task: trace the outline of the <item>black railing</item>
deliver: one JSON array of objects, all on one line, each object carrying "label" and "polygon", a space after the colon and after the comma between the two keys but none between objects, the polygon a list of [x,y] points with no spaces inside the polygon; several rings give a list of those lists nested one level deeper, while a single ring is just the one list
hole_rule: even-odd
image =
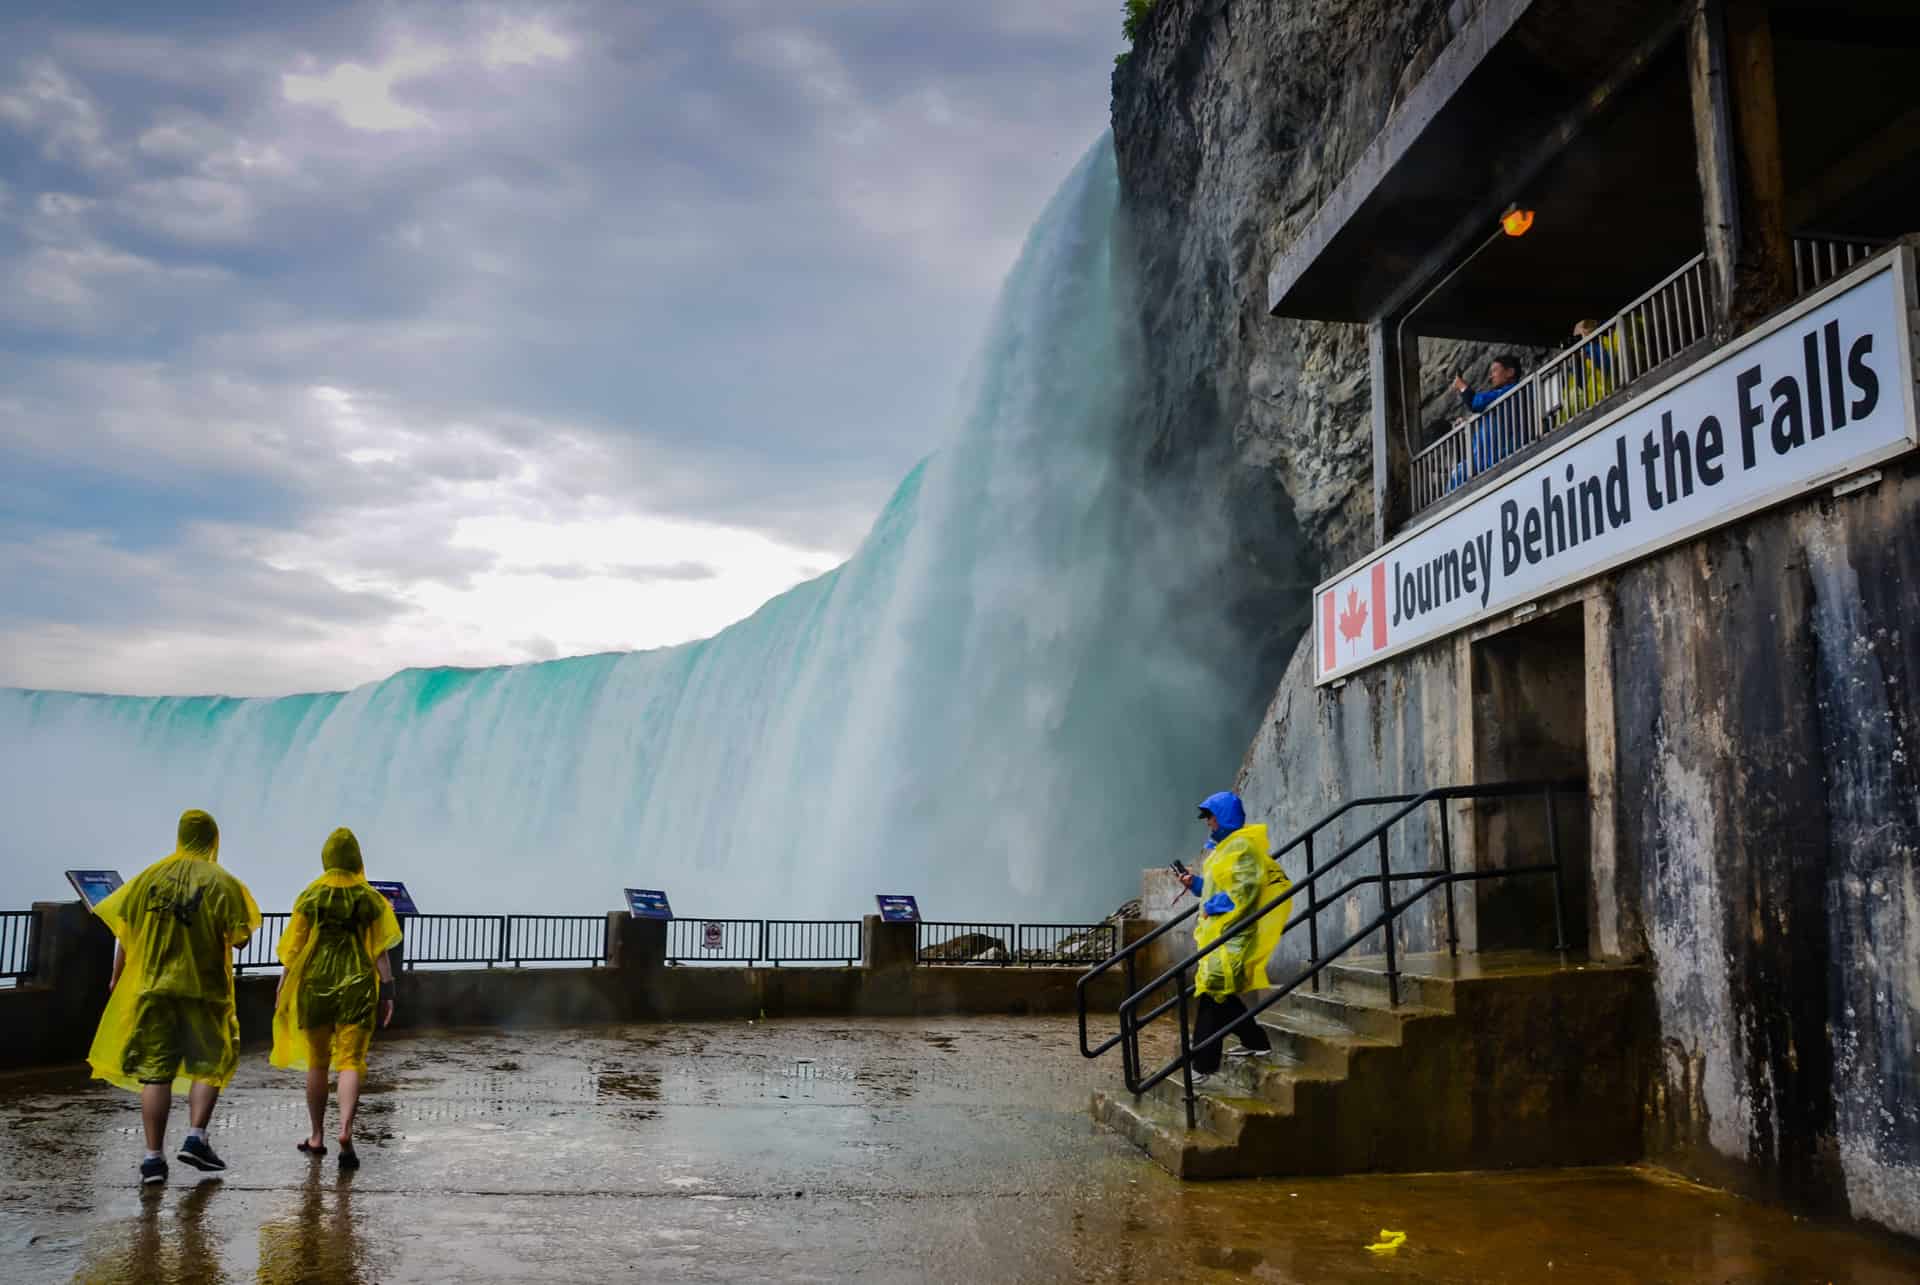
[{"label": "black railing", "polygon": [[406,968],[411,970],[422,964],[481,964],[488,967],[507,960],[507,917],[498,915],[421,914],[404,916],[401,923],[403,940],[399,949]]},{"label": "black railing", "polygon": [[709,919],[676,918],[668,923],[667,962],[675,964],[692,963],[751,963],[763,957],[764,921],[749,919]]},{"label": "black railing", "polygon": [[510,962],[517,966],[527,962],[586,962],[596,967],[606,960],[607,918],[603,915],[512,915],[506,917],[506,945],[503,962]]},{"label": "black railing", "polygon": [[[1555,799],[1559,794],[1585,796],[1585,781],[1563,780],[1443,787],[1412,795],[1382,796],[1352,800],[1322,817],[1273,854],[1276,859],[1298,847],[1305,853],[1306,874],[1286,892],[1255,910],[1205,947],[1194,951],[1141,987],[1136,985],[1135,962],[1142,949],[1194,915],[1197,904],[1086,973],[1077,985],[1081,1052],[1090,1059],[1120,1045],[1124,1078],[1130,1092],[1140,1095],[1180,1071],[1189,1128],[1196,1122],[1191,1063],[1194,1053],[1213,1047],[1309,982],[1316,988],[1323,970],[1377,932],[1382,935],[1390,1005],[1399,1004],[1399,970],[1394,926],[1399,917],[1436,890],[1445,890],[1448,952],[1458,952],[1452,889],[1456,883],[1545,874],[1553,879],[1554,949],[1565,952],[1563,876]],[[1304,915],[1310,932],[1307,968],[1266,994],[1243,1015],[1196,1044],[1192,1041],[1190,976],[1203,958],[1288,904],[1293,908],[1285,926],[1292,929]],[[1454,871],[1449,800],[1537,797],[1544,807],[1548,861],[1464,872]],[[1396,873],[1391,866],[1388,834],[1404,820],[1438,803],[1441,868]],[[1129,994],[1118,1008],[1119,1031],[1094,1048],[1088,1045],[1086,1023],[1088,986],[1095,978],[1116,967],[1123,968]],[[1317,913],[1367,886],[1377,886],[1381,909],[1369,920],[1323,955],[1317,927]],[[1314,867],[1314,838],[1331,823],[1354,808],[1399,804],[1393,813]],[[1179,1053],[1152,1073],[1142,1073],[1138,1035],[1147,1026],[1173,1009],[1179,1012]],[[1315,886],[1355,855],[1372,850],[1378,857],[1378,872],[1356,876],[1322,897]],[[1411,893],[1397,900],[1392,890],[1395,882],[1422,881]],[[1142,1014],[1141,1007],[1171,982],[1172,994]]]},{"label": "black railing", "polygon": [[1118,945],[1118,926],[1110,921],[1097,924],[1021,924],[1016,928],[1014,956],[1017,962],[1027,965],[1060,965],[1095,963],[1113,955]]},{"label": "black railing", "polygon": [[840,962],[850,966],[858,964],[862,957],[861,920],[819,921],[791,921],[765,920],[761,957],[777,967],[785,963],[817,963]]},{"label": "black railing", "polygon": [[235,968],[236,974],[251,969],[277,968],[281,966],[277,954],[278,943],[291,917],[289,912],[263,913],[261,926],[248,940],[236,949]]},{"label": "black railing", "polygon": [[1011,923],[974,923],[923,921],[918,924],[917,941],[917,961],[922,964],[981,964],[1006,965],[1014,962],[1013,948],[1016,942],[1016,925]]},{"label": "black railing", "polygon": [[0,912],[0,984],[16,984],[31,977],[35,969],[35,952],[37,937],[37,912],[32,910]]}]

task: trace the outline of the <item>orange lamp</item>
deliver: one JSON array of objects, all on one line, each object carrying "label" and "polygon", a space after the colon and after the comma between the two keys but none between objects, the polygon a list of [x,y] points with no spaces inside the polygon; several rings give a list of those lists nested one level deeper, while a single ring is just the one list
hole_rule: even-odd
[{"label": "orange lamp", "polygon": [[1527,233],[1534,223],[1535,211],[1514,207],[1502,215],[1500,221],[1501,227],[1507,236],[1517,238]]}]

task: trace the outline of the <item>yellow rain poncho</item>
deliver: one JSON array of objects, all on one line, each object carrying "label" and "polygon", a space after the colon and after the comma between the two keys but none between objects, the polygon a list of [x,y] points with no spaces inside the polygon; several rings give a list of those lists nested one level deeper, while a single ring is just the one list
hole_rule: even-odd
[{"label": "yellow rain poncho", "polygon": [[177,1092],[196,1081],[225,1087],[238,1062],[239,1032],[234,1000],[233,949],[246,942],[261,922],[261,914],[245,885],[218,865],[218,829],[210,814],[192,809],[180,816],[176,851],[141,872],[93,909],[117,937],[125,957],[122,971],[103,1013],[88,1057],[95,1077],[137,1092],[143,1083],[171,1082]]},{"label": "yellow rain poncho", "polygon": [[1196,947],[1204,949],[1260,906],[1285,897],[1286,903],[1262,917],[1251,931],[1238,935],[1202,959],[1197,967],[1196,994],[1223,997],[1268,986],[1267,966],[1291,911],[1290,881],[1269,854],[1267,827],[1263,824],[1250,824],[1237,829],[1214,848],[1203,864],[1202,904],[1224,893],[1233,906],[1226,914],[1201,915],[1195,930]]},{"label": "yellow rain poncho", "polygon": [[332,1030],[329,1069],[366,1071],[366,1056],[377,1020],[379,989],[375,960],[401,940],[400,926],[388,900],[367,883],[358,841],[349,829],[335,829],[322,848],[323,874],[299,895],[277,949],[285,972],[276,1003],[270,1061],[276,1066],[306,1071],[314,1059],[309,1032]]}]

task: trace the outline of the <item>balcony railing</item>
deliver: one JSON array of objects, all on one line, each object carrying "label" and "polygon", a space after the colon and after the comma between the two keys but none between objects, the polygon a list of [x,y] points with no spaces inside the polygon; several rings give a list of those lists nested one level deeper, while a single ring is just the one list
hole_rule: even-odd
[{"label": "balcony railing", "polygon": [[1883,248],[1885,243],[1857,238],[1824,238],[1802,237],[1793,240],[1793,252],[1796,295],[1805,295],[1839,277]]},{"label": "balcony railing", "polygon": [[1414,457],[1412,464],[1413,511],[1419,512],[1608,398],[1616,392],[1707,339],[1718,310],[1704,255],[1700,254],[1577,343],[1548,360],[1479,415],[1464,419]]}]

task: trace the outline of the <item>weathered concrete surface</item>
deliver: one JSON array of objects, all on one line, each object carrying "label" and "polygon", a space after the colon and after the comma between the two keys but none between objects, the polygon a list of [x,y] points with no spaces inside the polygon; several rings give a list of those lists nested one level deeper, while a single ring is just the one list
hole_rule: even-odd
[{"label": "weathered concrete surface", "polygon": [[[1835,500],[1824,496],[1772,511],[1542,602],[1541,617],[1577,612],[1584,625],[1591,887],[1585,916],[1596,956],[1647,959],[1654,967],[1662,1053],[1649,1104],[1649,1155],[1689,1173],[1820,1212],[1843,1212],[1920,1235],[1920,819],[1913,754],[1920,720],[1920,633],[1913,622],[1920,575],[1920,479],[1912,458],[1893,464],[1877,487]],[[1511,627],[1502,619],[1363,672],[1340,690],[1312,688],[1309,653],[1301,648],[1242,769],[1241,788],[1254,815],[1287,834],[1338,798],[1438,782],[1501,779],[1511,766],[1489,762],[1476,732],[1488,716],[1475,689],[1474,657]],[[1455,828],[1463,862],[1475,863],[1478,830],[1465,807]],[[1434,932],[1433,914],[1408,939]]]},{"label": "weathered concrete surface", "polygon": [[[1081,1061],[1062,1019],[949,1019],[663,1025],[403,1037],[376,1046],[356,1175],[292,1151],[305,1126],[296,1078],[249,1059],[217,1115],[212,1138],[231,1166],[225,1181],[199,1181],[176,1165],[170,1186],[144,1196],[136,1186],[137,1113],[132,1096],[61,1073],[0,1078],[0,1279],[130,1283],[607,1280],[1057,1281],[1234,1280],[1487,1282],[1695,1280],[1813,1280],[1888,1285],[1920,1273],[1920,1255],[1856,1232],[1797,1223],[1779,1212],[1633,1170],[1180,1185],[1084,1119],[1086,1095],[1111,1069]],[[1407,1247],[1391,1259],[1364,1252],[1382,1226],[1407,1231]]]}]

